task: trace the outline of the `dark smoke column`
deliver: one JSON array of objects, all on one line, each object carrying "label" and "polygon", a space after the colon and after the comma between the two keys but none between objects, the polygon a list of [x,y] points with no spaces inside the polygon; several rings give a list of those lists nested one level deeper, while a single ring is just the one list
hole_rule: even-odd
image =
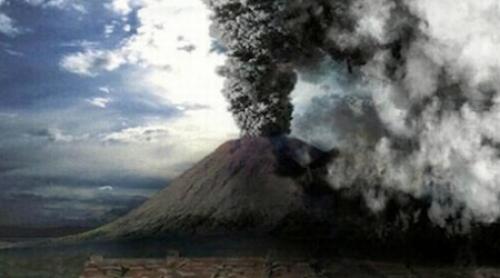
[{"label": "dark smoke column", "polygon": [[286,8],[286,1],[266,0],[204,0],[213,12],[212,35],[216,37],[227,50],[228,60],[220,72],[226,78],[223,93],[230,103],[230,109],[243,134],[255,136],[270,136],[286,134],[290,132],[291,117],[293,108],[290,101],[289,96],[294,87],[297,78],[290,61],[296,52],[293,37],[286,29],[284,22],[284,15]]}]

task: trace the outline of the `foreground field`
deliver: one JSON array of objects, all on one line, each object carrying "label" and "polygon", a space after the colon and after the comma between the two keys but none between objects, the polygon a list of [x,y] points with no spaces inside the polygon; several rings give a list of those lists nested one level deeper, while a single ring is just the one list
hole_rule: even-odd
[{"label": "foreground field", "polygon": [[[103,278],[112,277],[148,277],[152,278],[169,277],[195,277],[199,278],[218,277],[239,277],[243,278],[264,277],[312,277],[324,278],[333,277],[351,277],[360,278],[364,277],[387,278],[398,277],[453,278],[500,277],[500,269],[484,267],[418,266],[409,267],[401,263],[343,259],[335,259],[319,261],[311,260],[295,261],[278,260],[269,263],[265,258],[216,259],[210,258],[185,258],[177,264],[164,264],[165,259],[149,259],[150,264],[145,259],[129,259],[121,264],[118,260],[111,264],[98,266],[94,264],[89,264],[89,258],[84,254],[68,254],[50,252],[46,254],[0,254],[0,277],[18,278],[44,278],[99,277]],[[133,276],[139,273],[145,274],[142,276]],[[202,276],[191,276],[198,273]],[[116,276],[118,272],[121,276]]]},{"label": "foreground field", "polygon": [[[333,243],[327,252],[322,253],[312,250],[328,245],[310,243],[293,245],[289,242],[283,242],[237,239],[233,240],[208,238],[209,239],[170,239],[162,241],[116,242],[30,248],[31,249],[10,249],[0,250],[0,277],[20,278],[137,277],[132,275],[138,272],[146,274],[138,277],[195,277],[199,278],[210,277],[239,277],[243,278],[262,277],[316,277],[320,278],[343,277],[371,277],[382,278],[386,277],[465,278],[500,277],[500,268],[495,265],[479,265],[472,260],[466,265],[456,262],[439,262],[434,259],[423,262],[398,256],[384,257],[377,252],[376,256],[330,251],[339,249]],[[202,274],[193,276],[197,270]]]},{"label": "foreground field", "polygon": [[449,278],[454,277],[458,278],[465,277],[477,278],[481,277],[500,277],[500,269],[473,267],[441,267],[409,266],[401,263],[338,259],[321,259],[301,258],[289,259],[253,257],[231,258],[227,257],[221,258],[205,257],[199,258],[169,257],[161,259],[108,259],[97,256],[86,262],[81,278],[142,277],[158,278],[173,277],[190,277],[205,278],[222,277],[245,278],[300,278],[357,277],[400,278],[404,277]]},{"label": "foreground field", "polygon": [[83,255],[71,255],[48,253],[48,254],[32,252],[31,254],[25,253],[20,253],[14,254],[12,253],[0,252],[0,277],[19,278],[48,278],[52,277],[57,278],[65,278],[78,277],[82,271],[84,262],[87,258]]}]

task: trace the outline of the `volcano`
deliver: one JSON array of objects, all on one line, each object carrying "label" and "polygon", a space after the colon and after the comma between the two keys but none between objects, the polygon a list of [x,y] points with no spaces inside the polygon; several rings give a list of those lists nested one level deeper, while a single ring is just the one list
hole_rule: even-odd
[{"label": "volcano", "polygon": [[330,189],[315,177],[317,172],[322,170],[329,160],[335,156],[335,151],[324,152],[296,139],[281,137],[270,138],[262,137],[248,137],[231,141],[224,144],[183,174],[141,206],[125,216],[107,225],[83,235],[87,238],[105,239],[159,237],[170,235],[209,235],[234,233],[263,234],[283,234],[294,235],[319,230],[327,234],[332,210],[328,206],[328,202],[323,201],[325,194],[317,194]]},{"label": "volcano", "polygon": [[490,254],[499,254],[500,244],[497,238],[500,226],[476,227],[468,234],[451,234],[445,229],[434,225],[426,213],[430,205],[429,201],[416,199],[404,193],[392,192],[384,210],[375,213],[365,204],[363,183],[344,189],[333,189],[325,179],[329,166],[339,161],[343,154],[335,150],[324,152],[299,140],[287,137],[246,137],[225,143],[135,210],[109,224],[85,233],[60,239],[67,243],[78,243],[92,241],[140,241],[147,239],[165,239],[178,236],[190,238],[210,236],[264,238],[290,238],[299,240],[329,242],[323,246],[333,252],[375,253],[375,256],[401,254],[411,257],[449,259],[476,254],[475,250],[480,250],[486,259],[495,257]]}]

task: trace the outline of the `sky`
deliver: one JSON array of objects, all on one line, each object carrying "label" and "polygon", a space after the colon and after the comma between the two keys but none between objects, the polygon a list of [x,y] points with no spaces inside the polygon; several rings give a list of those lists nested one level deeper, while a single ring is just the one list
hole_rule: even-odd
[{"label": "sky", "polygon": [[[225,60],[225,48],[209,35],[210,15],[202,0],[0,0],[0,226],[32,226],[97,225],[115,218],[141,203],[226,140],[239,137],[239,133],[221,93],[224,80],[215,71]],[[392,64],[385,48],[375,49],[374,56],[361,70],[362,81],[349,72],[346,63],[326,57],[312,67],[297,69],[298,81],[291,95],[293,107],[292,135],[326,150],[335,147],[356,150],[355,154],[361,154],[359,161],[395,171],[384,171],[389,187],[420,196],[428,190],[446,205],[449,195],[464,204],[479,218],[487,222],[500,215],[498,178],[500,173],[497,147],[484,144],[484,137],[492,142],[500,141],[497,125],[500,113],[500,100],[494,92],[500,87],[497,78],[500,66],[497,51],[500,40],[497,34],[500,10],[497,0],[463,0],[459,6],[452,0],[434,1],[404,1],[409,10],[394,10],[412,22],[415,16],[424,24],[415,25],[416,36],[411,41],[400,71],[405,74],[401,80],[385,75],[385,63]],[[354,47],[368,39],[393,41],[390,23],[394,1],[377,0],[358,12],[356,4],[347,16],[353,16],[358,24],[353,35]],[[419,148],[408,152],[402,164],[399,150],[388,147],[390,139],[398,146],[399,138],[419,142]],[[429,98],[446,103],[458,92],[469,101],[458,109],[446,105],[436,110]],[[384,132],[375,134],[376,153],[359,151],[358,138],[371,139],[371,129]],[[452,184],[435,191],[422,177]],[[474,104],[484,100],[492,101],[487,111]],[[439,215],[447,216],[446,207],[437,206]],[[439,175],[427,176],[429,164]],[[343,36],[332,36],[327,39],[342,40]],[[349,183],[341,174],[334,177]]]},{"label": "sky", "polygon": [[216,73],[216,68],[224,62],[224,51],[209,35],[209,13],[200,0],[0,0],[0,225],[37,226],[82,225],[105,222],[139,204],[191,165],[225,141],[239,135],[221,92],[223,81]]}]

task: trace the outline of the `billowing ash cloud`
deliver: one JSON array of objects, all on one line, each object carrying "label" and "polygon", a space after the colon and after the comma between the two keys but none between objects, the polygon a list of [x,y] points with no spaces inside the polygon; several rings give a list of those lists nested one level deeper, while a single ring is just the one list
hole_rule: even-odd
[{"label": "billowing ash cloud", "polygon": [[293,89],[297,77],[289,64],[297,47],[291,32],[286,28],[284,13],[287,7],[283,2],[275,1],[207,1],[214,13],[213,33],[222,43],[227,48],[229,57],[224,67],[220,69],[221,74],[227,78],[223,91],[230,104],[230,108],[238,125],[242,129],[243,133],[255,135],[271,135],[289,132],[292,109],[288,96]]},{"label": "billowing ash cloud", "polygon": [[[231,104],[230,109],[243,133],[253,135],[272,135],[289,133],[292,110],[289,95],[296,84],[296,69],[313,65],[322,55],[328,54],[337,59],[346,60],[350,68],[363,62],[374,53],[372,47],[377,41],[366,36],[352,36],[355,29],[355,19],[344,16],[350,10],[350,5],[344,1],[311,1],[293,0],[289,1],[239,0],[205,0],[213,12],[212,34],[226,47],[228,58],[226,64],[220,71],[227,79],[225,84],[224,93]],[[369,22],[366,28],[372,28]]]},{"label": "billowing ash cloud", "polygon": [[[500,6],[496,0],[463,0],[458,2],[451,0],[300,0],[278,1],[254,0],[206,0],[213,11],[213,33],[228,50],[228,60],[222,72],[227,78],[224,92],[231,103],[231,109],[244,133],[262,135],[286,133],[290,130],[291,116],[290,94],[296,84],[297,75],[311,74],[327,59],[343,66],[341,74],[348,76],[355,85],[333,88],[313,99],[304,110],[296,113],[293,123],[294,134],[327,145],[340,147],[343,154],[330,168],[332,185],[337,189],[363,183],[366,188],[384,188],[387,192],[398,191],[429,200],[429,217],[443,227],[458,218],[461,226],[472,220],[488,223],[495,221],[500,215],[500,77],[500,37],[497,30],[500,25]],[[365,194],[371,203],[381,204],[373,196],[382,194]],[[357,94],[359,87],[364,94]]]}]

